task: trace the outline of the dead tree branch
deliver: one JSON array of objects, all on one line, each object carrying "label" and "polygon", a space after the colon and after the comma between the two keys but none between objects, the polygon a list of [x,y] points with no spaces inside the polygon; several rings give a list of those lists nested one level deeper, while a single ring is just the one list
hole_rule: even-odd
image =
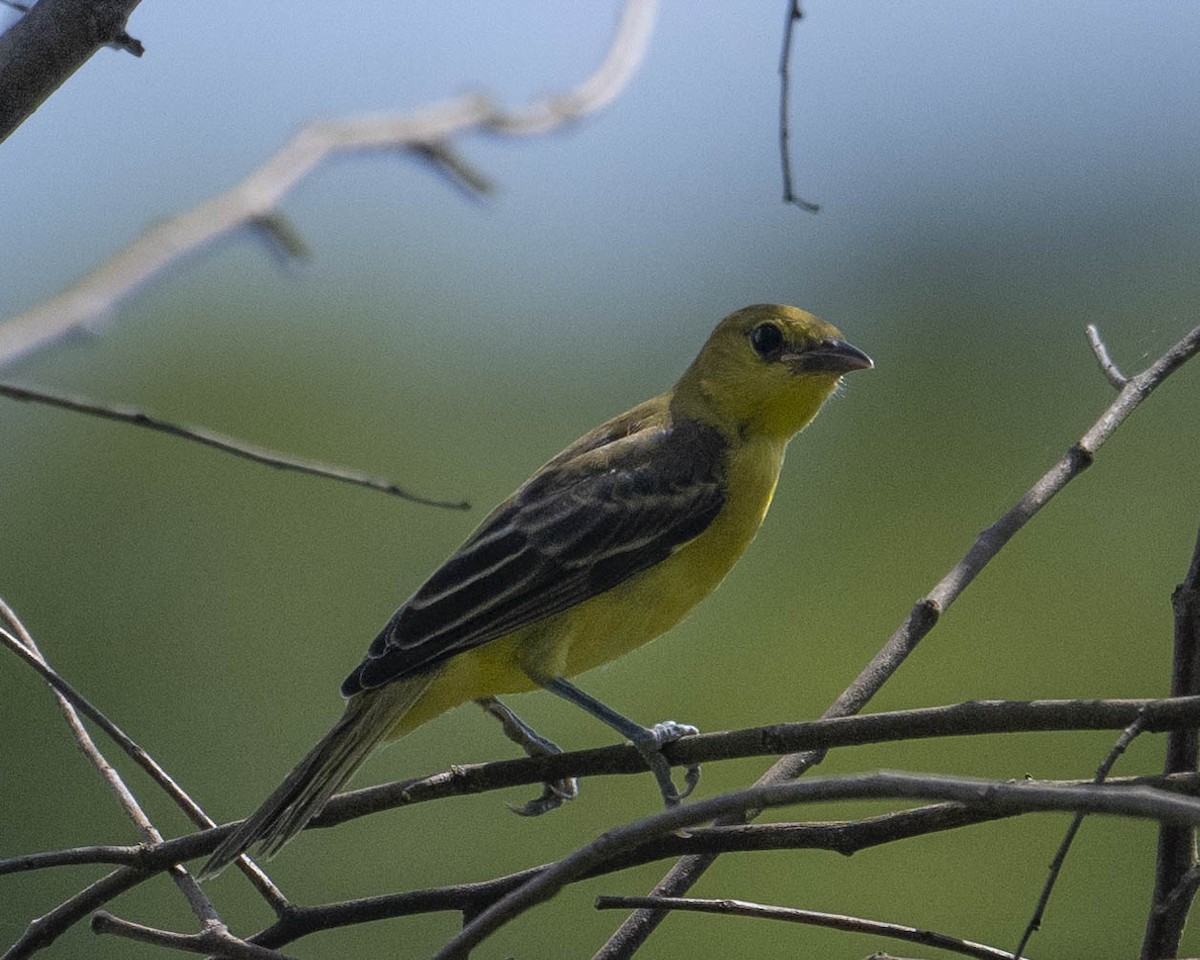
[{"label": "dead tree branch", "polygon": [[126,21],[141,0],[41,0],[7,31],[0,36],[0,143],[4,140],[102,46],[114,45],[141,57],[142,45],[125,32]]},{"label": "dead tree branch", "polygon": [[435,955],[435,960],[459,960],[500,928],[585,875],[591,869],[653,837],[719,818],[743,817],[752,812],[799,803],[864,799],[897,798],[958,801],[992,810],[1051,810],[1110,814],[1155,819],[1177,824],[1200,823],[1200,800],[1175,796],[1144,787],[1125,789],[1093,784],[1075,787],[1049,787],[1034,781],[984,781],[971,778],[882,771],[874,773],[760,785],[671,809],[651,817],[609,830],[497,901],[463,926],[463,930]]},{"label": "dead tree branch", "polygon": [[235,186],[196,207],[153,226],[103,264],[60,293],[0,323],[0,366],[76,333],[96,329],[120,303],[169,265],[241,227],[281,223],[280,203],[301,182],[333,155],[355,152],[407,150],[433,162],[458,185],[478,189],[478,176],[464,176],[465,167],[446,143],[453,136],[474,130],[502,137],[534,136],[561,128],[607,106],[624,90],[642,62],[656,18],[657,0],[627,0],[609,49],[599,68],[576,88],[509,112],[484,95],[473,95],[443,102],[410,114],[379,114],[313,123],[301,130],[272,157]]},{"label": "dead tree branch", "polygon": [[[1162,827],[1159,834],[1154,891],[1141,955],[1144,960],[1175,957],[1199,879],[1196,875],[1197,859],[1195,829],[1183,826]],[[1200,533],[1196,545],[1187,574],[1174,591],[1171,598],[1174,615],[1174,638],[1171,691],[1194,692],[1200,689]],[[1168,773],[1196,771],[1200,757],[1200,732],[1195,728],[1178,730],[1168,735],[1164,770]]]},{"label": "dead tree branch", "polygon": [[463,500],[453,501],[429,498],[415,493],[388,480],[346,468],[301,459],[239,440],[205,428],[182,425],[166,421],[136,409],[102,404],[38,390],[0,383],[0,395],[16,400],[37,403],[146,429],[200,444],[262,465],[338,481],[388,494],[419,504],[457,510],[470,509],[470,502]]},{"label": "dead tree branch", "polygon": [[608,896],[599,896],[595,903],[596,909],[651,909],[674,910],[781,921],[849,932],[868,934],[936,948],[981,960],[1014,960],[1014,954],[957,937],[925,929],[861,918],[800,909],[754,903],[733,899],[708,899]]}]

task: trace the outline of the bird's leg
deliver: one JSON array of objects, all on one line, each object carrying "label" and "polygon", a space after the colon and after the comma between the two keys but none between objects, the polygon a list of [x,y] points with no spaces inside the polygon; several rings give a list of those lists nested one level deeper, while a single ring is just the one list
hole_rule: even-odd
[{"label": "bird's leg", "polygon": [[[519,746],[530,757],[558,754],[564,752],[557,744],[539,734],[508,707],[495,697],[488,697],[475,701],[483,710],[499,721],[506,737]],[[576,778],[571,777],[552,782],[545,782],[542,795],[520,806],[509,805],[509,809],[521,816],[534,816],[543,814],[560,806],[564,801],[574,799],[579,792]]]},{"label": "bird's leg", "polygon": [[688,766],[685,776],[685,790],[681,793],[677,790],[671,778],[670,765],[661,752],[663,747],[685,736],[698,734],[698,727],[667,720],[648,729],[625,717],[603,703],[587,694],[560,676],[540,683],[544,688],[577,705],[630,740],[642,755],[656,778],[665,804],[669,807],[676,805],[691,793],[699,781],[700,766]]}]

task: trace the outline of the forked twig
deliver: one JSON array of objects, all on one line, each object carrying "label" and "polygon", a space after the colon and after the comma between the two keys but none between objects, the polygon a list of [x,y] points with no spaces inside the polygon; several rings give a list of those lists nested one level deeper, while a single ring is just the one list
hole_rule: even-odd
[{"label": "forked twig", "polygon": [[1123,389],[1127,382],[1127,378],[1123,375],[1111,357],[1107,347],[1100,335],[1097,327],[1093,324],[1088,324],[1085,329],[1090,345],[1102,371],[1113,387],[1118,390]]},{"label": "forked twig", "polygon": [[[215,827],[215,823],[156,760],[55,671],[47,662],[27,629],[4,600],[0,597],[0,621],[13,630],[0,629],[0,641],[42,676],[50,686],[68,719],[75,718],[72,729],[83,728],[78,722],[78,714],[82,714],[92,721],[137,764],[161,788],[195,825],[203,829]],[[278,915],[287,909],[288,901],[265,873],[247,858],[241,858],[238,864],[267,903]],[[157,839],[149,839],[150,846],[163,844],[163,838],[156,833]]]},{"label": "forked twig", "polygon": [[94,933],[117,935],[136,942],[145,943],[179,951],[202,954],[216,954],[223,960],[293,960],[295,959],[266,947],[244,941],[232,936],[223,928],[208,927],[195,934],[180,934],[123,920],[105,911],[98,911],[92,919],[91,928]]},{"label": "forked twig", "polygon": [[[145,844],[161,844],[163,838],[119,774],[92,740],[72,702],[58,687],[52,684],[52,692],[80,749],[107,785],[121,808],[126,813]],[[168,871],[195,915],[205,927],[223,926],[214,906],[193,877],[180,865],[175,865]],[[36,643],[8,606],[0,599],[0,618],[14,628],[15,636],[0,628],[0,637],[8,644],[13,644],[34,663],[51,671]]]},{"label": "forked twig", "polygon": [[[1033,934],[1040,929],[1050,897],[1071,847],[1084,819],[1083,814],[1075,814],[1051,862],[1047,877],[1034,910],[1012,955],[1021,957]],[[1097,770],[1093,782],[1098,784],[1104,782],[1116,761],[1124,754],[1132,740],[1142,732],[1143,714],[1139,715],[1122,733]]]},{"label": "forked twig", "polygon": [[62,292],[0,323],[0,366],[73,334],[97,328],[120,303],[171,264],[243,226],[271,222],[285,196],[332,155],[349,152],[413,150],[449,175],[456,185],[478,190],[479,182],[446,146],[449,138],[473,129],[507,138],[540,135],[572,123],[607,106],[624,90],[643,60],[656,17],[657,0],[626,0],[612,42],[600,67],[578,87],[514,110],[504,111],[486,96],[474,95],[447,101],[410,114],[378,114],[309,124],[242,182],[196,207],[149,228],[118,253]]}]

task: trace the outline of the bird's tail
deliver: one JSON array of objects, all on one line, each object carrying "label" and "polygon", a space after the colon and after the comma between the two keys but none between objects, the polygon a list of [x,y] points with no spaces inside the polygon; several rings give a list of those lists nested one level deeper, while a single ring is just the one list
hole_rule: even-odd
[{"label": "bird's tail", "polygon": [[348,703],[344,715],[248,819],[243,821],[217,848],[199,873],[202,879],[215,876],[238,857],[257,844],[263,856],[271,857],[306,826],[321,810],[328,799],[346,783],[374,748],[382,742],[428,687],[434,674],[422,674],[391,683],[384,687],[355,696]]}]

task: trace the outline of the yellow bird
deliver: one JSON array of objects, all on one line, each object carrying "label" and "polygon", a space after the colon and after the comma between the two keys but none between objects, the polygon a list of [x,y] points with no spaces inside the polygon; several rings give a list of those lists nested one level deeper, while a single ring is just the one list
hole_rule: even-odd
[{"label": "yellow bird", "polygon": [[[673,389],[595,428],[554,457],[485,518],[473,534],[395,613],[340,689],[347,702],[343,716],[251,817],[228,834],[201,873],[211,877],[257,843],[269,857],[303,829],[379,744],[402,736],[451,708],[473,699],[502,721],[506,733],[532,754],[559,752],[496,699],[496,695],[544,688],[574,703],[634,742],[652,769],[668,806],[681,800],[660,748],[696,728],[670,721],[646,729],[588,695],[565,679],[617,658],[671,628],[716,587],[752,540],[772,500],[789,440],[812,420],[847,372],[873,367],[872,360],[829,324],[792,306],[754,304],[723,319]],[[518,812],[539,813],[574,795],[573,780],[555,784]],[[688,770],[689,790],[699,773]]]}]

